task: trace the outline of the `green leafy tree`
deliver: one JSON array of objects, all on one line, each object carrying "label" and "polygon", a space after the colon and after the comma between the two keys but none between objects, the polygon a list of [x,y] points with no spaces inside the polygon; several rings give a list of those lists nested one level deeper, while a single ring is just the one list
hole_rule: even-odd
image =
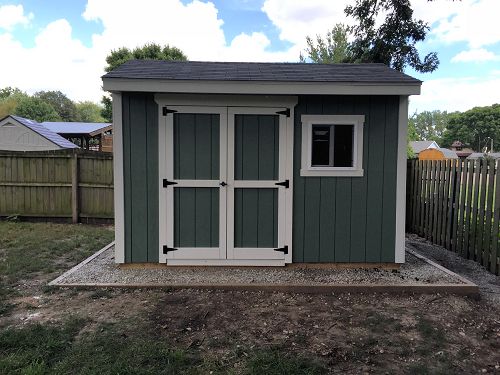
[{"label": "green leafy tree", "polygon": [[[131,50],[125,47],[120,48],[116,50],[112,50],[110,54],[106,58],[105,72],[110,72],[127,61],[135,59],[148,60],[186,61],[187,57],[180,49],[167,45],[163,47],[155,43],[151,43]],[[103,108],[100,115],[108,122],[112,122],[112,103],[110,98],[104,95],[101,101]]]},{"label": "green leafy tree", "polygon": [[9,86],[1,89],[0,90],[0,100],[15,97],[27,96],[27,94],[17,88],[14,88]]},{"label": "green leafy tree", "polygon": [[101,114],[102,108],[100,105],[90,101],[84,101],[75,104],[76,108],[76,116],[78,121],[83,122],[105,122],[105,120]]},{"label": "green leafy tree", "polygon": [[27,97],[21,99],[15,109],[15,115],[34,120],[39,122],[48,121],[61,121],[60,117],[54,108],[49,104],[43,100],[37,97]]},{"label": "green leafy tree", "polygon": [[490,147],[491,138],[493,141],[493,146],[494,150],[500,150],[500,104],[495,104],[491,106],[477,107],[462,113],[455,113],[450,116],[447,127],[443,134],[442,144],[446,146],[451,145],[454,141],[458,140],[477,151],[481,151],[486,146]]},{"label": "green leafy tree", "polygon": [[61,120],[69,122],[77,120],[77,113],[75,103],[71,100],[64,94],[60,91],[38,91],[33,96],[42,100],[52,106],[58,114]]},{"label": "green leafy tree", "polygon": [[30,97],[26,93],[17,88],[7,87],[0,89],[0,119],[12,114],[15,114],[15,110],[21,99]]},{"label": "green leafy tree", "polygon": [[[309,36],[306,37],[307,48],[306,48],[305,52],[308,59],[315,63],[339,63],[348,62],[351,60],[348,40],[349,28],[340,23],[334,26],[332,30],[327,33],[325,38],[319,35],[316,36],[316,42]],[[306,58],[301,53],[300,58],[300,62],[306,62]]]},{"label": "green leafy tree", "polygon": [[424,111],[419,113],[415,112],[409,119],[409,127],[413,128],[416,136],[416,140],[431,140],[440,143],[444,132],[447,126],[450,114],[445,111],[435,110],[433,111]]},{"label": "green leafy tree", "polygon": [[[404,71],[405,67],[409,66],[419,72],[431,72],[438,68],[439,60],[435,52],[431,52],[421,59],[415,44],[424,40],[429,30],[429,25],[421,20],[414,19],[410,0],[356,0],[354,5],[345,7],[345,14],[355,19],[356,25],[349,28],[355,40],[349,46],[352,62],[369,63],[383,63],[399,71]],[[376,20],[380,15],[385,15],[383,23],[377,27]]]}]

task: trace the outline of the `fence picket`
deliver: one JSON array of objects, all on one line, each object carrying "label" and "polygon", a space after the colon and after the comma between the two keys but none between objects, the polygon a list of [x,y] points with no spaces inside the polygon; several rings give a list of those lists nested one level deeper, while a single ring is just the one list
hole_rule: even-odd
[{"label": "fence picket", "polygon": [[472,259],[488,268],[493,273],[500,274],[499,246],[500,218],[500,167],[497,161],[474,160],[454,161],[412,161],[408,163],[408,213],[407,217],[409,221],[407,228],[411,231],[466,258]]},{"label": "fence picket", "polygon": [[[112,155],[108,153],[102,153],[83,151],[72,151],[15,152],[5,151],[0,151],[0,216],[48,217],[67,218],[72,218],[71,178],[72,154],[78,154],[79,159],[85,160],[87,168],[81,170],[85,176],[85,188],[78,189],[79,194],[76,200],[80,208],[79,217],[103,219],[112,219],[114,215],[113,210],[113,187],[112,183],[113,165]],[[81,181],[82,176],[78,175],[78,180]]]}]

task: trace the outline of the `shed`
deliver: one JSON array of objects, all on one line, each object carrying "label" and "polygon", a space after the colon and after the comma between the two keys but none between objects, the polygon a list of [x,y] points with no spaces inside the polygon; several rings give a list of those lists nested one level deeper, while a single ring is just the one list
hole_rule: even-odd
[{"label": "shed", "polygon": [[414,154],[418,155],[421,151],[429,149],[438,149],[439,145],[434,141],[410,141],[409,144]]},{"label": "shed", "polygon": [[115,194],[115,260],[119,263],[166,263],[170,265],[227,265],[282,266],[291,263],[404,263],[406,154],[407,144],[408,96],[420,93],[421,81],[380,64],[331,64],[200,62],[176,62],[143,60],[128,62],[103,76],[103,88],[112,93],[113,103]]},{"label": "shed", "polygon": [[431,148],[421,151],[418,155],[419,160],[440,160],[459,159],[457,152],[444,148],[438,148],[436,149],[432,148]]},{"label": "shed", "polygon": [[89,150],[92,149],[96,151],[112,151],[112,140],[111,136],[112,130],[112,124],[106,123],[71,122],[43,122],[42,125],[52,131],[73,142],[78,144],[81,148]]},{"label": "shed", "polygon": [[0,120],[0,150],[27,151],[40,151],[78,148],[78,146],[67,140],[36,121],[13,115],[10,115]]}]

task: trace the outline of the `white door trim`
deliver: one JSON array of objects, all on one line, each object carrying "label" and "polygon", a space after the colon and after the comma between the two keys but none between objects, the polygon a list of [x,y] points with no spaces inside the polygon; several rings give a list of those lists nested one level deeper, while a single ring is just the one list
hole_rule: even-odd
[{"label": "white door trim", "polygon": [[242,114],[275,115],[280,111],[286,110],[286,108],[280,107],[228,107],[228,147],[227,204],[227,259],[280,259],[285,261],[285,253],[274,251],[274,248],[236,248],[234,245],[234,212],[235,208],[234,199],[234,188],[270,188],[278,190],[278,232],[277,247],[281,248],[285,246],[286,236],[286,190],[294,189],[290,184],[288,189],[282,186],[276,186],[276,183],[288,179],[286,166],[287,160],[287,130],[286,115],[279,114],[279,159],[278,166],[279,174],[277,180],[251,181],[239,180],[235,181],[234,175],[235,121],[235,115]]},{"label": "white door trim", "polygon": [[[220,118],[219,132],[220,136],[219,140],[220,164],[218,180],[175,180],[174,175],[174,134],[174,113],[169,113],[164,117],[161,112],[159,124],[159,187],[160,191],[159,204],[159,232],[160,236],[159,249],[159,262],[166,262],[170,259],[226,259],[226,253],[226,189],[220,187],[219,183],[226,180],[227,172],[226,162],[227,156],[227,107],[199,106],[167,106],[176,113],[191,113],[218,114]],[[214,187],[219,188],[219,248],[191,248],[185,247],[163,254],[163,245],[174,248],[174,189],[183,187]],[[166,188],[163,187],[163,179],[176,183]],[[160,104],[160,113],[162,107]]]},{"label": "white door trim", "polygon": [[[294,131],[294,109],[298,101],[296,96],[285,97],[261,96],[247,96],[187,95],[172,95],[156,94],[154,100],[158,103],[159,123],[159,189],[160,193],[159,202],[159,262],[174,265],[210,265],[273,266],[282,266],[286,263],[292,263],[293,185],[293,153]],[[284,147],[280,147],[280,159],[284,164],[284,168],[280,168],[280,173],[284,173],[283,179],[289,179],[289,189],[279,188],[286,190],[281,205],[284,206],[284,220],[282,220],[281,243],[285,243],[288,247],[288,254],[280,259],[224,259],[226,254],[219,253],[220,259],[182,259],[178,258],[168,259],[163,253],[163,245],[167,244],[167,232],[168,228],[165,208],[167,207],[167,199],[170,190],[172,195],[169,199],[173,202],[173,189],[167,189],[163,188],[163,179],[167,177],[167,157],[173,157],[173,139],[168,152],[166,143],[167,131],[167,122],[169,117],[173,123],[173,115],[162,116],[162,107],[167,106],[171,109],[194,113],[193,110],[198,110],[202,113],[214,113],[213,109],[219,107],[218,110],[224,112],[225,124],[229,123],[227,114],[233,104],[248,110],[256,109],[256,113],[263,114],[262,110],[272,106],[275,114],[277,106],[279,110],[290,108],[290,117],[279,116],[285,120],[280,122],[280,136],[284,137]],[[230,240],[226,234],[228,216],[226,222],[220,226],[220,239]],[[228,159],[227,139],[223,142],[226,146],[224,160],[221,154],[221,162]],[[189,183],[197,184],[197,182],[184,180],[178,186],[184,186]],[[227,169],[225,169],[225,180],[220,179],[227,182]],[[251,185],[255,182],[246,181]],[[168,172],[173,176],[173,170]],[[184,254],[178,252],[179,257]],[[210,185],[215,183],[207,181]],[[227,198],[221,201],[227,202]],[[267,184],[263,181],[258,183]],[[221,115],[221,125],[223,120]],[[236,182],[237,187],[240,182]]]}]

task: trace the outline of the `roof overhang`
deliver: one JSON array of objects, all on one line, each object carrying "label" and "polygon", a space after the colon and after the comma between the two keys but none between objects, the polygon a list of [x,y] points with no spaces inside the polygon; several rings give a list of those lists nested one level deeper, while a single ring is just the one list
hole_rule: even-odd
[{"label": "roof overhang", "polygon": [[419,95],[421,83],[410,84],[406,83],[372,83],[350,82],[291,82],[269,81],[217,81],[195,80],[166,80],[144,79],[103,78],[103,90],[113,92],[123,92],[127,91],[134,92],[175,93],[204,94],[222,94],[277,95],[405,95]]}]

